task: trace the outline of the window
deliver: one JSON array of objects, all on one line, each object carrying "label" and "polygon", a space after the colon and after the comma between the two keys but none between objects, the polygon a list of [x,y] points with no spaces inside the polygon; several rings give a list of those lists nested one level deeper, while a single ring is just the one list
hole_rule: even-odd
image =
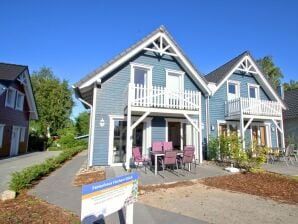
[{"label": "window", "polygon": [[5,106],[7,107],[14,108],[15,104],[16,90],[11,88],[9,88],[8,90],[7,88],[6,97]]},{"label": "window", "polygon": [[136,85],[141,85],[145,87],[151,87],[152,73],[152,66],[146,65],[141,64],[131,63],[131,83],[133,83]]},{"label": "window", "polygon": [[259,98],[259,87],[254,85],[249,85],[249,89],[248,87],[249,91],[249,98],[255,98],[255,99]]},{"label": "window", "polygon": [[232,100],[238,98],[240,96],[239,89],[240,83],[236,81],[228,81],[227,89],[228,95],[228,100]]},{"label": "window", "polygon": [[20,142],[24,142],[25,140],[26,128],[25,127],[21,127],[20,130]]},{"label": "window", "polygon": [[22,111],[23,111],[24,99],[24,94],[23,94],[19,92],[17,92],[16,97],[16,102],[15,109]]},{"label": "window", "polygon": [[3,140],[4,128],[4,124],[0,124],[0,148],[2,148]]},{"label": "window", "polygon": [[113,122],[114,122],[114,126],[113,143],[113,155],[112,162],[115,163],[121,163],[125,161],[126,145],[126,133],[127,125],[126,121],[120,120],[115,119]]}]

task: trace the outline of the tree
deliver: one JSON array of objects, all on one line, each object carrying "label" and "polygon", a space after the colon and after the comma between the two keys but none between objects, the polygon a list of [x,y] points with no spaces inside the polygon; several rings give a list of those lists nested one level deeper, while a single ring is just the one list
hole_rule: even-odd
[{"label": "tree", "polygon": [[266,56],[257,60],[257,62],[262,69],[266,75],[268,75],[269,80],[271,81],[275,88],[277,88],[280,84],[281,83],[280,79],[284,77],[279,67],[275,66],[272,56],[268,55],[269,56]]},{"label": "tree", "polygon": [[285,91],[289,90],[298,89],[298,81],[292,80],[291,79],[289,83],[284,83],[284,89]]},{"label": "tree", "polygon": [[85,135],[89,133],[89,123],[90,115],[89,113],[85,111],[86,112],[81,112],[76,119],[76,130],[78,135]]},{"label": "tree", "polygon": [[39,114],[39,121],[32,121],[32,126],[39,131],[42,135],[46,136],[47,134],[48,138],[50,133],[57,133],[58,130],[66,127],[69,123],[70,116],[74,103],[72,97],[72,91],[68,84],[68,81],[64,80],[60,81],[60,79],[56,77],[51,69],[47,67],[43,67],[38,71],[33,71],[31,78],[33,89]]}]

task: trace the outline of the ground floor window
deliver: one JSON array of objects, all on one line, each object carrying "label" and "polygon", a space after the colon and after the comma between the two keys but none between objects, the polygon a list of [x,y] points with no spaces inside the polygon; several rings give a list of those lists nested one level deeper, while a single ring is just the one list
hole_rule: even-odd
[{"label": "ground floor window", "polygon": [[3,140],[4,128],[4,124],[0,124],[0,148],[2,148]]}]

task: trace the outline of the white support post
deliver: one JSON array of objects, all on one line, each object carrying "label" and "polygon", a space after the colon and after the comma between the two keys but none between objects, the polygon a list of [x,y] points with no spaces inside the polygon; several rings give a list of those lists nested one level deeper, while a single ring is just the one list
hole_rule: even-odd
[{"label": "white support post", "polygon": [[243,116],[242,103],[240,99],[240,126],[241,136],[243,143],[242,142],[243,146],[243,150],[245,147],[244,132],[245,131],[244,128],[244,120]]},{"label": "white support post", "polygon": [[131,131],[133,131],[133,129],[137,127],[137,125],[141,123],[150,113],[149,111],[145,113],[131,126]]},{"label": "white support post", "polygon": [[282,115],[280,121],[281,131],[282,129],[281,134],[281,147],[284,148],[285,148],[285,143],[284,128]]},{"label": "white support post", "polygon": [[126,169],[127,171],[130,170],[130,161],[132,154],[132,137],[131,120],[131,90],[129,87],[128,93],[128,97],[127,114],[127,128],[126,145]]},{"label": "white support post", "polygon": [[134,203],[130,204],[126,207],[126,217],[125,224],[133,224],[133,209]]},{"label": "white support post", "polygon": [[201,98],[202,96],[200,91],[199,93],[199,131],[200,129],[199,134],[199,163],[202,164],[203,160],[203,156],[202,141],[202,119],[201,110],[202,112],[201,107]]},{"label": "white support post", "polygon": [[244,133],[246,130],[249,126],[253,120],[253,118],[250,118],[250,119],[247,123],[244,128]]}]

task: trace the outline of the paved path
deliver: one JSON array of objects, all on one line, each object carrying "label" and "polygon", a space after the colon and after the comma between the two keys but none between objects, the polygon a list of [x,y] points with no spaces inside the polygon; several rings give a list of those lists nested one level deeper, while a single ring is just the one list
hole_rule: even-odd
[{"label": "paved path", "polygon": [[285,162],[275,162],[272,164],[265,164],[264,163],[263,168],[271,172],[277,173],[285,175],[294,176],[298,176],[298,162],[294,162],[296,163],[293,165],[291,164],[290,163],[288,167]]},{"label": "paved path", "polygon": [[1,192],[8,189],[9,182],[11,177],[11,174],[14,172],[23,170],[25,168],[35,164],[41,163],[45,160],[50,157],[56,156],[61,152],[59,151],[45,151],[43,152],[34,152],[14,157],[2,159],[0,161],[0,192]]},{"label": "paved path", "polygon": [[[74,187],[72,184],[74,176],[85,162],[87,158],[87,151],[84,151],[55,171],[49,176],[42,181],[34,188],[29,191],[29,193],[42,199],[48,202],[56,205],[64,209],[72,212],[80,216],[81,204],[81,187]],[[201,224],[206,223],[200,220],[163,210],[139,203],[135,203],[134,218],[135,223],[147,223],[151,224],[163,223],[167,224],[168,223]],[[101,223],[109,224],[124,223],[124,215],[125,211],[119,211],[119,212],[109,216]],[[117,175],[114,173],[112,174],[110,169],[110,175]]]}]

